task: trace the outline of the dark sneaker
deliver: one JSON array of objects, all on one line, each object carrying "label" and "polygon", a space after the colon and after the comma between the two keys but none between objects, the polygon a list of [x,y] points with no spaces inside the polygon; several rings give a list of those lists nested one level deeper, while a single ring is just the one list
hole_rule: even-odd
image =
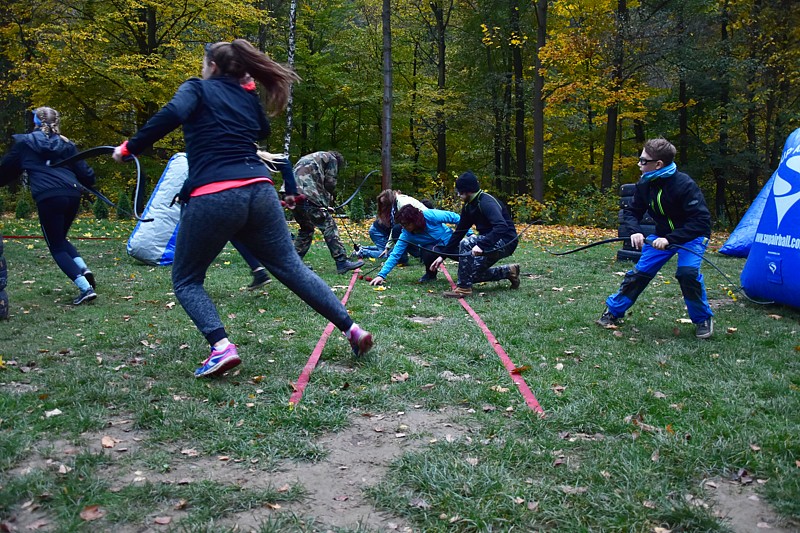
[{"label": "dark sneaker", "polygon": [[0,320],[8,319],[9,311],[9,302],[6,290],[0,290]]},{"label": "dark sneaker", "polygon": [[418,279],[418,283],[426,283],[436,281],[437,277],[437,273],[435,272],[426,271],[426,272],[422,277]]},{"label": "dark sneaker", "polygon": [[83,269],[81,274],[83,275],[93,289],[96,289],[96,283],[95,278],[92,272],[92,271],[87,268],[86,268],[84,269]]},{"label": "dark sneaker", "polygon": [[267,273],[265,269],[260,269],[253,272],[253,279],[251,283],[247,286],[247,290],[251,291],[259,288],[273,281]]},{"label": "dark sneaker", "polygon": [[368,331],[364,330],[357,325],[355,325],[351,331],[348,340],[353,351],[354,357],[359,357],[367,353],[373,346],[373,337]]},{"label": "dark sneaker", "polygon": [[607,309],[596,322],[599,325],[605,328],[613,328],[617,327],[619,319],[613,315]]},{"label": "dark sneaker", "polygon": [[346,260],[336,262],[337,270],[337,274],[343,274],[349,271],[359,268],[364,265],[364,261],[360,260],[353,262]]},{"label": "dark sneaker", "polygon": [[518,289],[520,285],[520,264],[513,264],[509,266],[509,271],[508,278],[511,283],[511,289]]},{"label": "dark sneaker", "polygon": [[706,339],[711,337],[713,333],[713,318],[709,317],[708,319],[700,323],[696,324],[696,338]]},{"label": "dark sneaker", "polygon": [[236,346],[232,342],[224,350],[220,351],[212,349],[210,356],[206,359],[201,367],[195,370],[194,374],[196,378],[221,374],[228,370],[237,366],[241,363]]},{"label": "dark sneaker", "polygon": [[472,288],[466,288],[458,286],[453,290],[443,292],[442,295],[448,298],[462,298],[470,296],[473,294]]},{"label": "dark sneaker", "polygon": [[82,304],[82,303],[91,301],[97,298],[97,294],[95,293],[94,289],[90,288],[85,291],[81,291],[79,295],[71,303],[76,306]]}]

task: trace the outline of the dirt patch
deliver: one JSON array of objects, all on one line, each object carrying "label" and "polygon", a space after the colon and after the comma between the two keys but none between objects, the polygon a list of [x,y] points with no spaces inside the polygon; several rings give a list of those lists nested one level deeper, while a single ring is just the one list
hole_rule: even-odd
[{"label": "dirt patch", "polygon": [[404,453],[421,448],[436,440],[456,441],[466,434],[467,430],[450,422],[453,412],[431,412],[417,409],[404,412],[360,416],[351,420],[351,426],[337,433],[326,435],[317,443],[329,453],[325,459],[316,463],[285,463],[273,474],[267,475],[276,488],[285,484],[299,484],[305,487],[308,496],[301,502],[287,504],[279,511],[271,511],[265,508],[237,515],[233,521],[224,521],[225,525],[236,526],[240,530],[256,529],[274,512],[291,512],[298,516],[315,518],[317,524],[325,527],[354,528],[382,531],[411,531],[410,527],[403,519],[376,511],[365,495],[365,489],[376,484],[383,478],[390,464]]},{"label": "dirt patch", "polygon": [[769,531],[773,533],[800,533],[800,524],[787,523],[784,519],[781,519],[768,503],[761,499],[753,485],[743,485],[737,482],[731,482],[724,480],[716,480],[705,484],[705,488],[713,498],[714,502],[713,506],[715,515],[725,521],[728,527],[735,533],[751,533],[757,531]]},{"label": "dirt patch", "polygon": [[409,321],[420,324],[425,325],[432,325],[442,321],[446,318],[442,316],[429,317],[415,316],[406,317]]}]

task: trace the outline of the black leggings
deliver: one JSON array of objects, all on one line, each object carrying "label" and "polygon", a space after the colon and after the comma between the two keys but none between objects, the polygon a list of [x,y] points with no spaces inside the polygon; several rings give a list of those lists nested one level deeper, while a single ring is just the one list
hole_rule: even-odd
[{"label": "black leggings", "polygon": [[75,248],[67,239],[67,235],[72,223],[78,214],[80,197],[59,196],[45,199],[38,202],[37,206],[40,224],[46,242],[50,252],[59,268],[73,281],[81,275],[81,270],[74,261],[80,255]]}]

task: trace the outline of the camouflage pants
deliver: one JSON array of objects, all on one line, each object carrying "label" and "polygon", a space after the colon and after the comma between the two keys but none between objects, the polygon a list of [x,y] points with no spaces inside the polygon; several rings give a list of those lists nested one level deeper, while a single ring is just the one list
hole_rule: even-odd
[{"label": "camouflage pants", "polygon": [[7,285],[7,264],[3,252],[4,248],[2,235],[0,235],[0,319],[8,319],[9,303],[7,294],[5,289]]},{"label": "camouflage pants", "polygon": [[300,228],[294,242],[295,248],[300,257],[304,257],[308,251],[312,242],[315,228],[320,230],[334,260],[338,263],[347,260],[347,252],[341,241],[338,228],[330,213],[324,209],[309,206],[308,208],[299,207],[294,210],[294,217]]},{"label": "camouflage pants", "polygon": [[499,281],[508,278],[510,270],[508,265],[493,267],[496,262],[503,258],[510,256],[516,249],[517,240],[505,246],[502,241],[498,242],[496,251],[478,256],[470,255],[471,250],[477,243],[478,236],[473,234],[467,236],[460,241],[459,250],[458,287],[469,288],[475,283],[490,281]]}]

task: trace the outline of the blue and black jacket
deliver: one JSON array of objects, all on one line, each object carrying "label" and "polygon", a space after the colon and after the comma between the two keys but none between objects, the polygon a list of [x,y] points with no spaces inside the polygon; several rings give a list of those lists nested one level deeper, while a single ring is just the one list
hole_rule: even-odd
[{"label": "blue and black jacket", "polygon": [[632,202],[623,210],[623,225],[628,234],[643,233],[640,222],[645,213],[649,212],[655,222],[655,234],[668,240],[670,244],[682,245],[699,237],[711,237],[711,216],[700,187],[686,174],[679,171],[670,176],[661,177],[648,181],[641,180],[636,184]]}]

